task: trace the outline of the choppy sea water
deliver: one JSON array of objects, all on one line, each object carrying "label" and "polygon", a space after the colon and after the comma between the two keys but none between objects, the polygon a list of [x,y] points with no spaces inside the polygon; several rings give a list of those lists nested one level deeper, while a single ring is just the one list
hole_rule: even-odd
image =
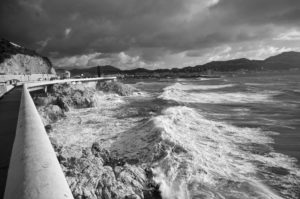
[{"label": "choppy sea water", "polygon": [[163,141],[162,143],[171,147],[161,147],[168,151],[168,155],[156,163],[156,181],[161,184],[161,189],[164,198],[300,198],[300,171],[299,167],[300,149],[300,73],[276,73],[258,74],[240,77],[225,77],[217,79],[184,79],[138,82],[133,85],[155,95],[152,104],[160,104],[162,112],[150,119],[150,124],[141,127],[135,135],[143,137],[157,133]]},{"label": "choppy sea water", "polygon": [[[166,199],[205,198],[300,198],[300,89],[300,73],[292,72],[278,73],[259,74],[235,77],[224,77],[216,79],[173,79],[151,80],[134,80],[126,82],[141,90],[145,95],[124,98],[124,103],[111,114],[111,118],[105,121],[106,125],[120,121],[114,130],[111,126],[105,130],[111,131],[113,138],[107,145],[112,154],[133,164],[148,164],[153,168],[154,178],[159,185],[162,197]],[[105,113],[91,109],[84,115],[88,118],[103,117]],[[82,122],[80,128],[89,129]],[[97,135],[95,128],[92,132]],[[117,129],[118,133],[112,133]]]}]

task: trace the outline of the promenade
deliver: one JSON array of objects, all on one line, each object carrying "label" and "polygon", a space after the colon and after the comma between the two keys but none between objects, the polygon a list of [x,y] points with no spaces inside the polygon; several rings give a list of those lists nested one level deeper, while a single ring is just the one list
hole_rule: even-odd
[{"label": "promenade", "polygon": [[18,118],[19,109],[21,98],[22,90],[21,86],[17,88],[15,88],[4,96],[0,101],[0,157],[0,198],[3,198],[8,170],[9,166],[10,158],[14,141],[17,124]]}]

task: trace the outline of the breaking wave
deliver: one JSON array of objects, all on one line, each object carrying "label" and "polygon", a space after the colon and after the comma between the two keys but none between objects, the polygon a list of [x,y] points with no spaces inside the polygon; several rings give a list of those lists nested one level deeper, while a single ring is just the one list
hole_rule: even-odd
[{"label": "breaking wave", "polygon": [[236,85],[234,84],[215,85],[196,85],[186,84],[176,83],[168,87],[168,89],[172,89],[189,90],[210,90],[226,88],[230,87],[234,87]]},{"label": "breaking wave", "polygon": [[240,128],[226,123],[210,120],[206,118],[199,112],[194,109],[183,106],[178,106],[165,109],[161,115],[152,118],[140,125],[123,133],[111,147],[112,153],[117,156],[129,160],[152,165],[155,176],[154,180],[160,184],[160,190],[164,199],[209,198],[295,198],[300,193],[296,190],[300,182],[300,174],[295,165],[295,160],[284,155],[277,153],[268,145],[274,142],[269,136],[276,133],[270,132],[265,132],[257,128]]},{"label": "breaking wave", "polygon": [[249,103],[266,102],[270,102],[275,101],[271,98],[279,93],[278,92],[272,91],[267,91],[259,93],[243,92],[233,92],[229,93],[223,92],[185,92],[188,90],[196,90],[194,89],[201,90],[199,89],[205,90],[225,88],[235,86],[231,84],[221,85],[198,85],[200,86],[192,85],[184,85],[177,83],[165,88],[163,93],[158,97],[167,100],[173,100],[178,102],[195,103],[213,103],[217,104],[228,103]]}]

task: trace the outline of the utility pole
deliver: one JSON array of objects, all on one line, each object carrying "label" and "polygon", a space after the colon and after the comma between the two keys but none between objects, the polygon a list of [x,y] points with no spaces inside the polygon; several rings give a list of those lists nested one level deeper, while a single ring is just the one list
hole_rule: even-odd
[{"label": "utility pole", "polygon": [[98,77],[104,76],[103,75],[103,74],[101,70],[101,67],[99,66],[97,66],[97,71]]}]

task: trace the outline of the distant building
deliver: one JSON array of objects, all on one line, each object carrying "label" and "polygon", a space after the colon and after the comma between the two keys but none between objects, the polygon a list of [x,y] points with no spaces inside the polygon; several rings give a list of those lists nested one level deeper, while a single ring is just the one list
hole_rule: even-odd
[{"label": "distant building", "polygon": [[59,73],[60,80],[61,79],[68,79],[72,76],[71,75],[70,71],[64,70],[63,72]]},{"label": "distant building", "polygon": [[101,69],[101,66],[97,66],[97,73],[98,77],[102,77],[103,75],[103,73]]},{"label": "distant building", "polygon": [[72,76],[71,75],[70,71],[68,71],[66,70],[64,74],[64,78],[67,79],[68,79]]}]

